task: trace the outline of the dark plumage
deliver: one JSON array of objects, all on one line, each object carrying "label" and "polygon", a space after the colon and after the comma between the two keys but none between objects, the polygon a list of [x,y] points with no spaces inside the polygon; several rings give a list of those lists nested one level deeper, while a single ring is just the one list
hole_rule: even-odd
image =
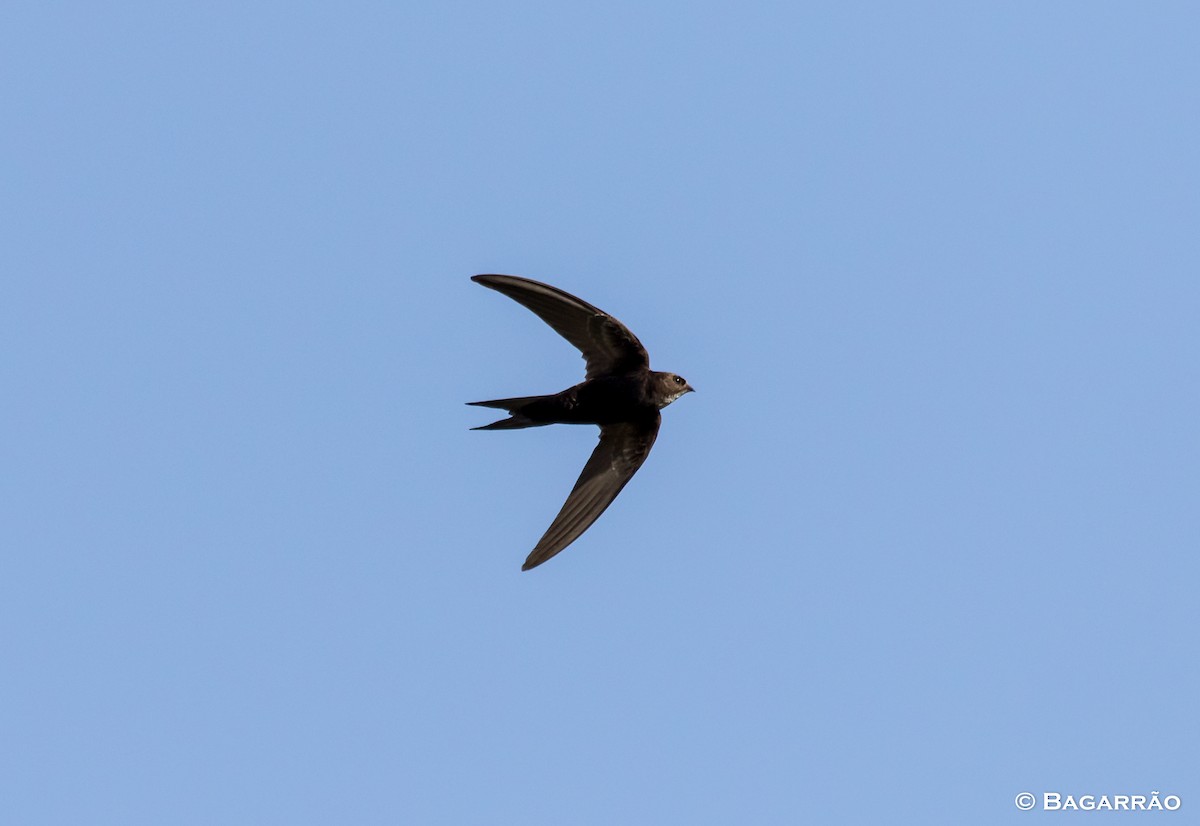
[{"label": "dark plumage", "polygon": [[472,280],[504,294],[531,310],[582,352],[587,366],[585,381],[557,394],[474,402],[469,404],[506,410],[511,416],[474,430],[499,430],[532,427],[558,423],[600,425],[600,440],[558,515],[525,561],[523,571],[538,566],[571,544],[600,516],[643,463],[658,435],[661,409],[693,389],[676,374],[650,370],[648,353],[632,332],[614,318],[586,302],[550,285],[512,275],[475,275]]}]

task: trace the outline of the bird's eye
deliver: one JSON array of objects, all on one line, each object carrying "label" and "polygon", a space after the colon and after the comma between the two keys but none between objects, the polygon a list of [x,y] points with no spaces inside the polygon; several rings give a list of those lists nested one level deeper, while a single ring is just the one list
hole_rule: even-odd
[{"label": "bird's eye", "polygon": [[685,381],[679,376],[675,376],[674,378],[674,382],[678,385],[682,385]]}]

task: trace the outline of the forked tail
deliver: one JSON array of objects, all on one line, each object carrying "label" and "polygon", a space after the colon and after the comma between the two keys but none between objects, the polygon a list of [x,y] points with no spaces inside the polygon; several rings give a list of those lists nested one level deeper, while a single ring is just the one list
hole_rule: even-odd
[{"label": "forked tail", "polygon": [[500,420],[484,426],[470,428],[474,430],[493,430],[516,429],[531,427],[542,426],[549,423],[532,419],[522,413],[527,406],[547,398],[546,396],[529,396],[467,403],[471,405],[505,410],[511,414],[509,418]]}]

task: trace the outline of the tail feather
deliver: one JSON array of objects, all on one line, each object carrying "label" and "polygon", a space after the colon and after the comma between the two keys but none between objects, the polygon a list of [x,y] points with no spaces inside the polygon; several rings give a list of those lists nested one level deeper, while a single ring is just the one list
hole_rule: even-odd
[{"label": "tail feather", "polygon": [[546,398],[545,396],[531,396],[474,402],[468,403],[468,405],[507,410],[512,416],[484,426],[470,428],[474,430],[494,430],[515,429],[542,426],[548,423],[533,420],[521,412],[526,406]]},{"label": "tail feather", "polygon": [[514,413],[531,403],[542,399],[546,396],[530,396],[528,397],[518,397],[485,401],[471,402],[466,404],[477,406],[507,410],[509,413]]}]

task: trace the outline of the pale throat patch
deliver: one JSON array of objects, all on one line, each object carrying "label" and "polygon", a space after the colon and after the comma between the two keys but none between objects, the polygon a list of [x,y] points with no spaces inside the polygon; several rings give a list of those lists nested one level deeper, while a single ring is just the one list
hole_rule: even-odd
[{"label": "pale throat patch", "polygon": [[660,407],[660,409],[664,408],[687,393],[689,391],[681,390],[667,397]]}]

